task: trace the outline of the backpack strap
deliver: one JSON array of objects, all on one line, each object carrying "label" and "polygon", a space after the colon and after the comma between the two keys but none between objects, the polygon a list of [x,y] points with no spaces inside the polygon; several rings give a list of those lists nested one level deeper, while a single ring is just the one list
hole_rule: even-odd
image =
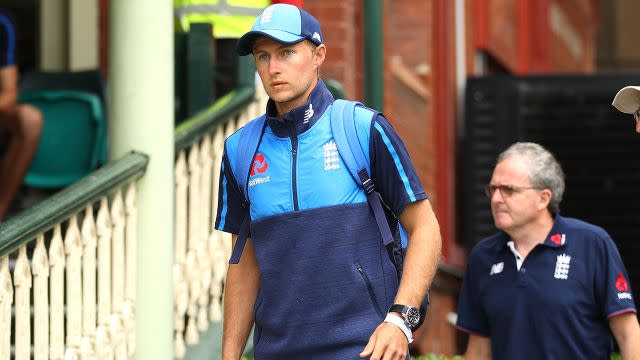
[{"label": "backpack strap", "polygon": [[[334,101],[330,119],[332,134],[340,155],[356,183],[365,190],[368,203],[372,210],[385,247],[395,241],[389,227],[379,194],[375,190],[375,185],[369,175],[370,171],[370,165],[365,157],[356,132],[354,115],[356,106],[364,107],[363,103],[342,100],[338,99]],[[403,271],[404,259],[403,248],[401,244],[399,248],[392,246],[394,261],[396,268],[398,279],[400,279]],[[429,293],[427,293],[420,307],[420,321],[417,327],[421,326],[426,316],[426,310],[429,303]],[[406,243],[406,233],[398,221],[398,230]]]},{"label": "backpack strap", "polygon": [[364,154],[356,133],[354,114],[356,106],[365,106],[361,103],[342,100],[340,99],[334,101],[333,107],[330,118],[332,134],[340,155],[356,183],[364,189],[369,204],[374,214],[375,219],[382,237],[384,245],[388,245],[394,241],[386,217],[381,200],[375,189],[375,185],[369,174],[370,172],[370,166]]},{"label": "backpack strap", "polygon": [[262,114],[262,116],[251,121],[245,125],[241,131],[237,150],[235,158],[234,169],[238,187],[248,204],[248,182],[250,169],[253,164],[253,160],[259,146],[266,123],[266,116]]},{"label": "backpack strap", "polygon": [[264,131],[267,116],[264,115],[251,121],[244,126],[239,135],[239,141],[234,164],[234,173],[237,185],[242,196],[243,204],[246,210],[245,217],[240,227],[239,233],[229,261],[230,264],[237,264],[240,260],[243,251],[249,234],[250,221],[250,212],[248,196],[248,183],[250,170]]}]

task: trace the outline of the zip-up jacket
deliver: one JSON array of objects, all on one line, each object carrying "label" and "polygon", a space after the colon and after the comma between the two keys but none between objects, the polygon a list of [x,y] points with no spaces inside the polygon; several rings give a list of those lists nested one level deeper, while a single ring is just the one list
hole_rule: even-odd
[{"label": "zip-up jacket", "polygon": [[[384,245],[364,192],[356,183],[342,161],[331,132],[330,121],[333,97],[320,80],[305,104],[279,117],[272,99],[267,104],[267,124],[252,165],[248,182],[248,196],[251,239],[260,270],[261,278],[255,309],[254,353],[257,359],[357,359],[374,330],[382,321],[397,292],[398,278],[388,250]],[[424,199],[426,195],[402,141],[382,115],[365,108],[356,108],[355,119],[357,136],[371,168],[371,177],[383,201],[388,207],[388,219],[391,229],[397,229],[397,218],[407,204]],[[244,177],[234,172],[240,130],[227,139],[222,163],[216,229],[237,234],[247,211],[236,180]]]}]

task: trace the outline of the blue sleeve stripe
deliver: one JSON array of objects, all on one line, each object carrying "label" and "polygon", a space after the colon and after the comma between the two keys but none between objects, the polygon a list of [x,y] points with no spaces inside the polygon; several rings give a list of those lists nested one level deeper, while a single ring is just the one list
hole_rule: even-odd
[{"label": "blue sleeve stripe", "polygon": [[399,173],[404,186],[407,193],[411,201],[411,202],[415,202],[416,198],[414,193],[410,185],[408,178],[397,153],[394,147],[385,132],[382,128],[379,123],[375,122],[375,127],[380,134],[386,146],[394,161],[396,167]]},{"label": "blue sleeve stripe", "polygon": [[0,23],[6,28],[7,34],[7,38],[8,44],[7,43],[6,65],[15,65],[15,35],[12,23],[6,16],[0,14]]},{"label": "blue sleeve stripe", "polygon": [[220,221],[218,226],[218,230],[223,230],[225,226],[227,211],[227,192],[226,188],[227,186],[227,182],[226,175],[224,169],[224,161],[223,161],[221,166],[222,166],[221,172],[222,180],[222,188],[223,192],[222,197],[222,208],[220,216]]}]

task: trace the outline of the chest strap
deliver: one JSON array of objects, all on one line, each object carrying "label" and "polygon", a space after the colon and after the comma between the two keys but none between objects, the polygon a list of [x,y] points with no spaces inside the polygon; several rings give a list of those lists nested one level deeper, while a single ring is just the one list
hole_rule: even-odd
[{"label": "chest strap", "polygon": [[[368,203],[372,210],[384,244],[387,245],[394,241],[386,217],[379,194],[375,190],[375,185],[370,176],[370,165],[365,156],[361,145],[357,135],[354,116],[356,106],[364,106],[362,103],[338,99],[334,101],[330,117],[332,134],[341,157],[353,178],[356,183],[365,191]],[[375,112],[373,116],[378,115]]]}]

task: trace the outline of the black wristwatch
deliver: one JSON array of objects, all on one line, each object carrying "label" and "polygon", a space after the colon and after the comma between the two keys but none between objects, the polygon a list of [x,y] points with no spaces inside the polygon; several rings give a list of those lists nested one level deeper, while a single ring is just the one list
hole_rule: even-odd
[{"label": "black wristwatch", "polygon": [[419,309],[405,305],[401,304],[394,304],[390,307],[388,312],[393,312],[400,313],[403,320],[406,326],[412,331],[416,330],[420,322],[421,315]]}]

